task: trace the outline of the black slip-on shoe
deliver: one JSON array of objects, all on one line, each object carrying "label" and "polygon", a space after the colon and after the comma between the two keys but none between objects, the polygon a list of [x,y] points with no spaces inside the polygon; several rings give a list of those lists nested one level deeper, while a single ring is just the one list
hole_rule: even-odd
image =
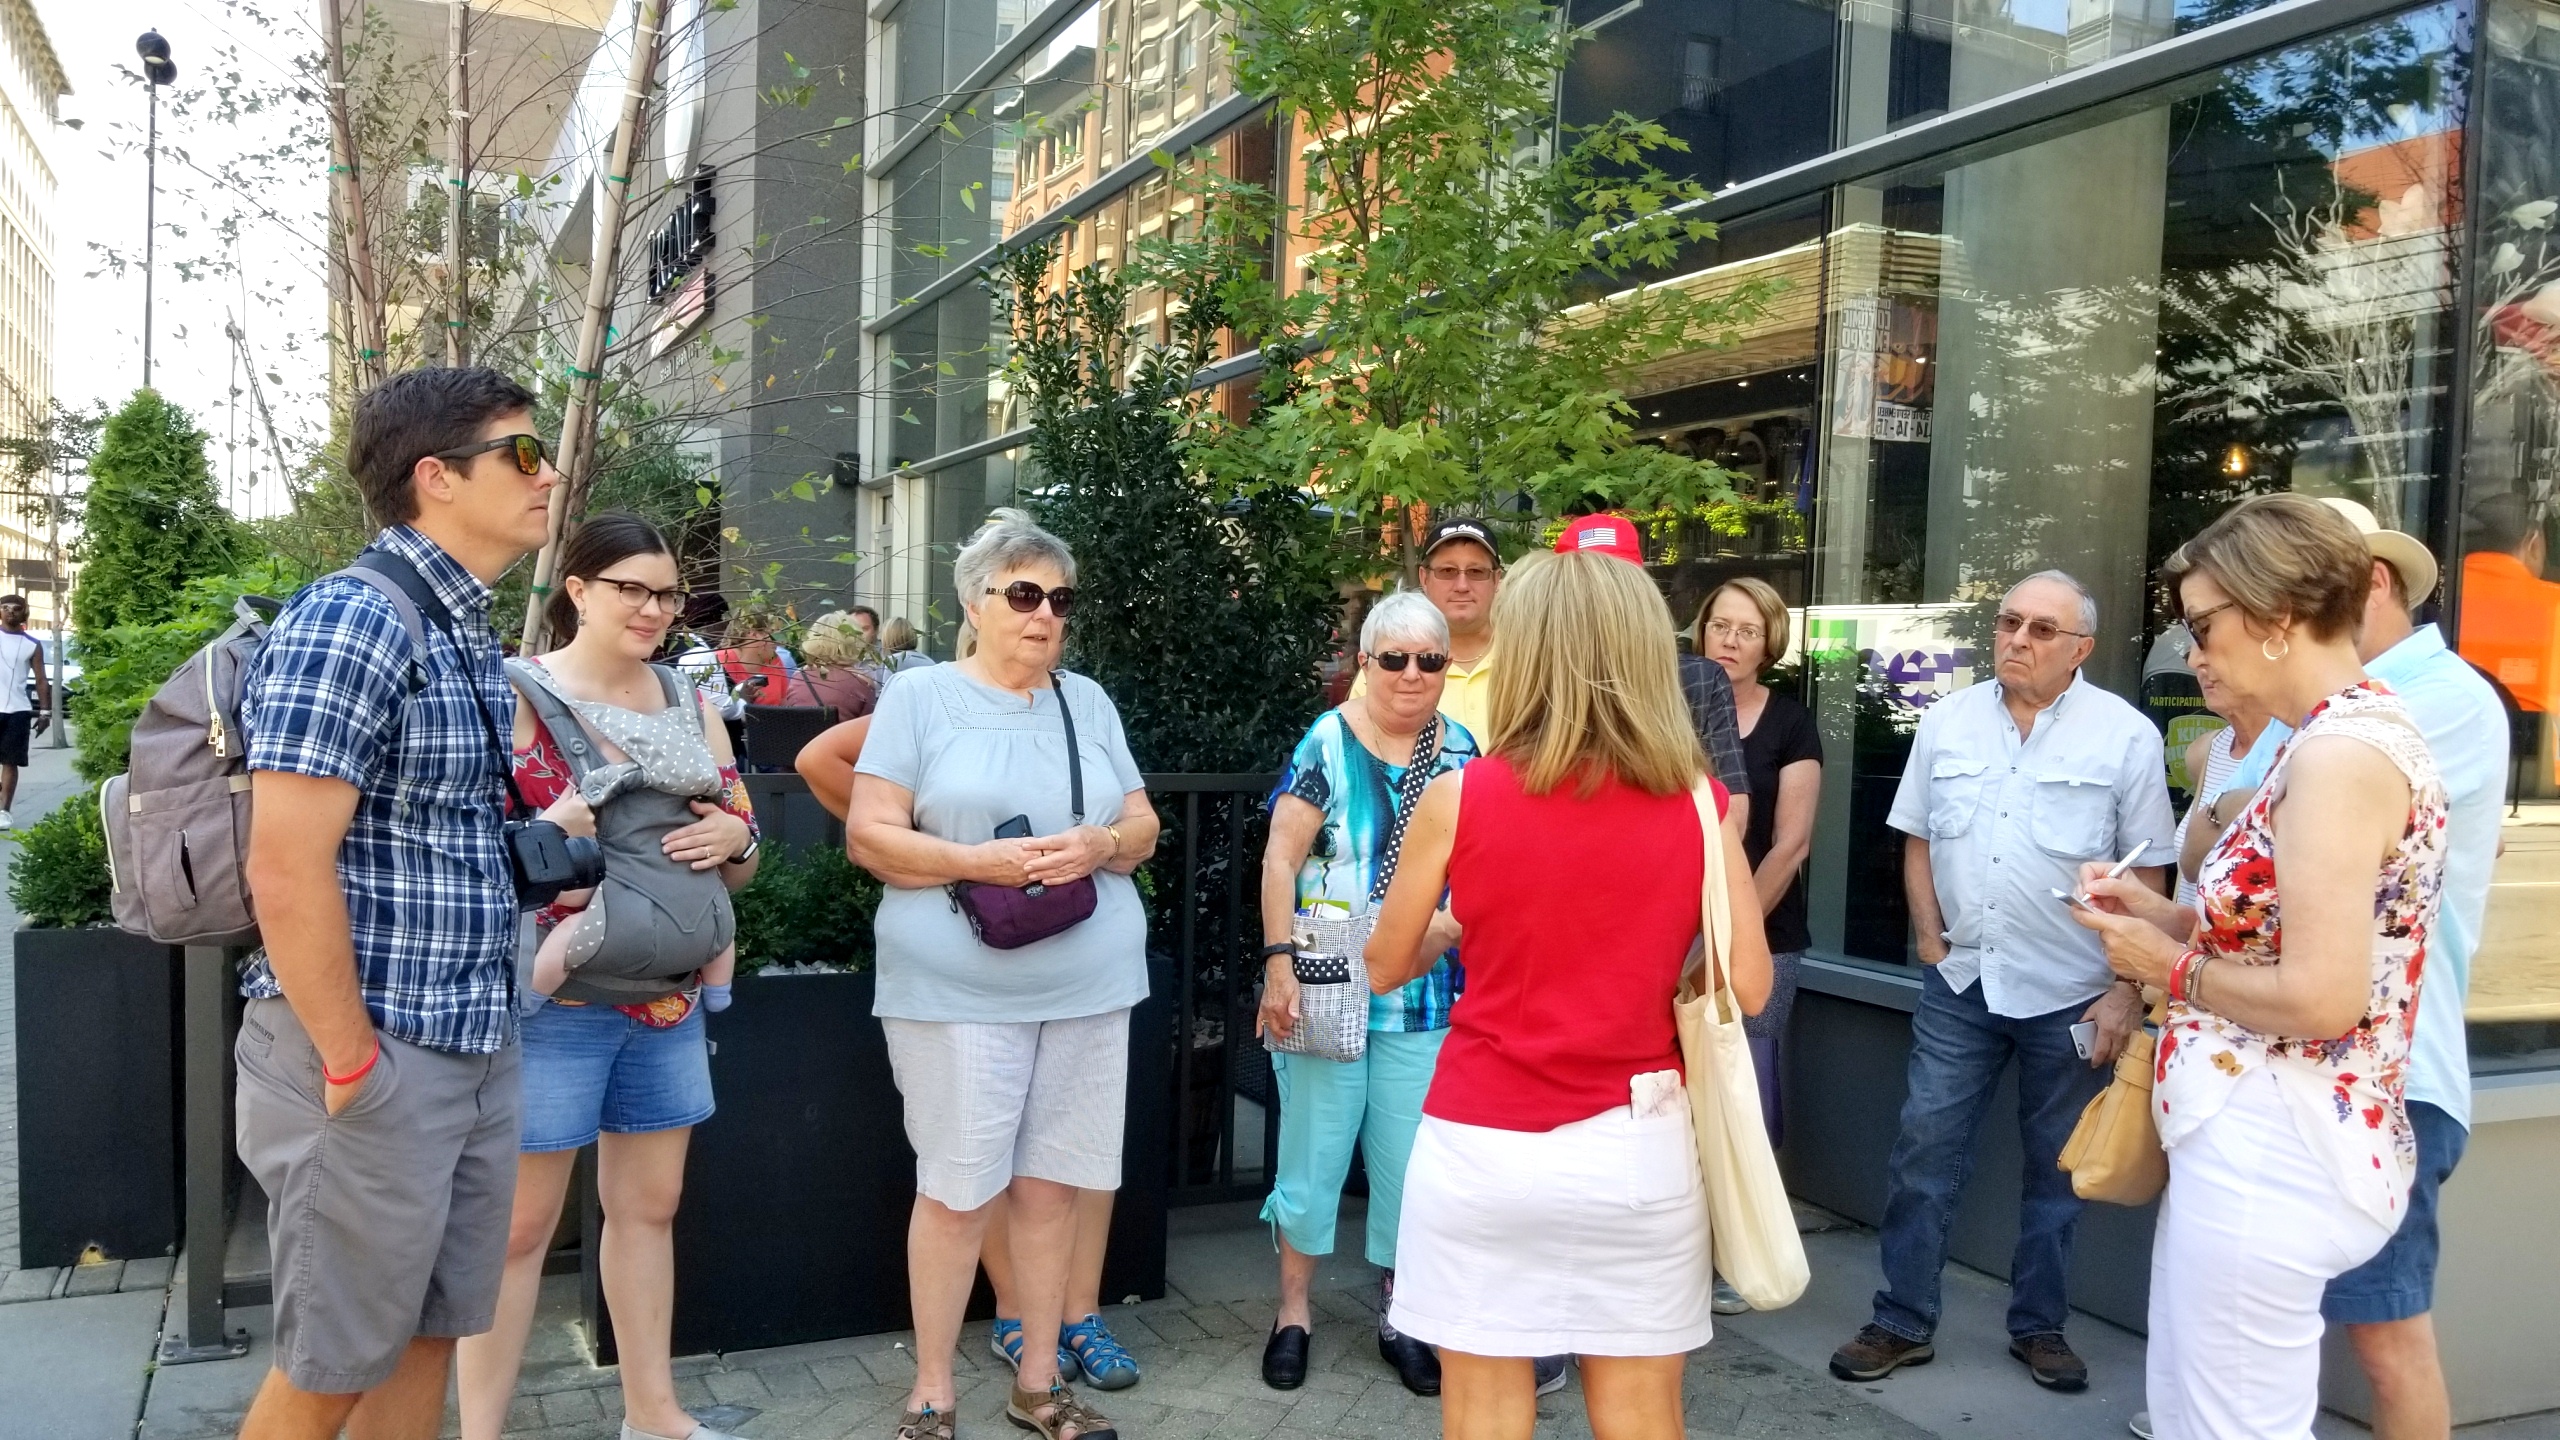
[{"label": "black slip-on shoe", "polygon": [[1380,1334],[1379,1347],[1381,1358],[1396,1371],[1402,1384],[1417,1396],[1431,1397],[1439,1395],[1441,1388],[1441,1367],[1436,1351],[1427,1344],[1400,1332]]},{"label": "black slip-on shoe", "polygon": [[2045,1388],[2062,1392],[2084,1391],[2089,1380],[2086,1363],[2074,1353],[2060,1333],[2046,1333],[2015,1338],[2008,1347],[2010,1355],[2028,1366],[2035,1382]]},{"label": "black slip-on shoe", "polygon": [[1302,1386],[1307,1375],[1310,1338],[1307,1328],[1291,1325],[1274,1329],[1267,1341],[1262,1359],[1261,1374],[1266,1385],[1276,1390],[1293,1390]]},{"label": "black slip-on shoe", "polygon": [[1835,1352],[1828,1364],[1834,1377],[1850,1381],[1880,1380],[1901,1366],[1922,1364],[1934,1358],[1934,1346],[1928,1342],[1910,1340],[1874,1324],[1868,1324]]}]

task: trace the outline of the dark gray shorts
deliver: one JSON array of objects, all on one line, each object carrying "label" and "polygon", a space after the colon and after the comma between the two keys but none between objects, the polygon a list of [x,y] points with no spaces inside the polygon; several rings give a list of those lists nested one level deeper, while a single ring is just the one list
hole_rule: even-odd
[{"label": "dark gray shorts", "polygon": [[285,1000],[247,1000],[238,1042],[237,1143],[244,1165],[270,1198],[268,1224],[273,1276],[275,1364],[297,1388],[314,1393],[361,1393],[387,1380],[412,1337],[453,1337],[490,1328],[505,1257],[517,1163],[520,1051],[513,1043],[494,1055],[457,1055],[383,1037],[381,1057],[353,1102],[334,1118],[325,1112],[319,1056]]}]

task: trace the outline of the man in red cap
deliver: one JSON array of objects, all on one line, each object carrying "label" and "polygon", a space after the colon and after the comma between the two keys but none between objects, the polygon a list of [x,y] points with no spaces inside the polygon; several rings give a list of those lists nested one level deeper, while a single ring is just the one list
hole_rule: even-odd
[{"label": "man in red cap", "polygon": [[[1678,657],[1682,686],[1700,742],[1717,776],[1731,794],[1736,812],[1747,817],[1750,798],[1731,684],[1721,667],[1700,656],[1683,653]],[[1621,515],[1602,513],[1569,518],[1554,545],[1555,552],[1601,551],[1641,567],[1644,563],[1640,532],[1634,523]]]}]

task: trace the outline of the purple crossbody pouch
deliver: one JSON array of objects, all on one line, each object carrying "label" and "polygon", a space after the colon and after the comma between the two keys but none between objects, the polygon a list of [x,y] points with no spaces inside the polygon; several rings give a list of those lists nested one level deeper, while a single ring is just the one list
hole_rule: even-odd
[{"label": "purple crossbody pouch", "polygon": [[[953,882],[948,888],[953,908],[966,918],[981,944],[995,950],[1014,950],[1060,934],[1093,915],[1098,895],[1091,875],[1058,885],[1017,887],[966,881]],[[1059,701],[1070,769],[1072,825],[1083,824],[1084,809],[1080,758],[1071,710],[1056,672],[1052,673],[1052,688]]]}]

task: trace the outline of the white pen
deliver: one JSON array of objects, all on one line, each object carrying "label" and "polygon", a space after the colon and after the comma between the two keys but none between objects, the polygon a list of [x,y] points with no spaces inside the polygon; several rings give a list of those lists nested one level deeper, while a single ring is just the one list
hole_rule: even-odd
[{"label": "white pen", "polygon": [[[2141,841],[2121,860],[2116,863],[2107,873],[2105,878],[2110,880],[2121,878],[2143,853],[2148,847],[2150,840],[2146,839]],[[2085,903],[2090,899],[2084,890],[2079,898]]]}]

